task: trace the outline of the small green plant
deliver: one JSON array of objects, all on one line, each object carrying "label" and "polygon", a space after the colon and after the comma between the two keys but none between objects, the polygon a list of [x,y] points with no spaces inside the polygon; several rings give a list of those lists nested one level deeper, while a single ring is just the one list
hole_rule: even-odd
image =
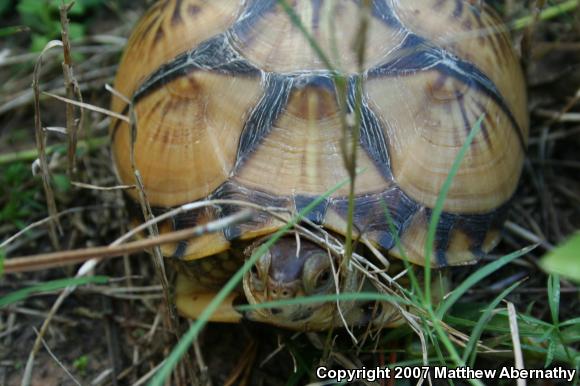
[{"label": "small green plant", "polygon": [[73,366],[77,371],[83,375],[85,374],[89,363],[89,358],[87,355],[83,355],[74,360],[73,365]]},{"label": "small green plant", "polygon": [[[0,16],[4,16],[15,9],[20,19],[20,23],[31,30],[31,38],[30,49],[33,51],[41,51],[50,40],[60,38],[61,25],[60,20],[59,8],[63,1],[61,0],[0,0]],[[90,10],[102,4],[105,0],[76,0],[68,13],[70,19],[72,19],[69,26],[69,33],[71,40],[79,39],[85,36],[86,30],[84,23],[79,22],[82,18],[89,14]],[[69,4],[70,0],[64,3]]]},{"label": "small green plant", "polygon": [[15,163],[6,166],[0,174],[0,223],[11,223],[22,229],[28,223],[30,218],[36,213],[45,211],[44,205],[38,201],[37,193],[39,188],[35,180],[33,180],[30,168],[26,163]]},{"label": "small green plant", "polygon": [[52,175],[52,181],[55,188],[57,192],[61,193],[65,193],[69,191],[71,186],[70,179],[67,175],[62,173],[60,173]]},{"label": "small green plant", "polygon": [[546,272],[561,275],[576,282],[580,283],[580,233],[576,233],[566,241],[547,254],[541,261],[541,266]]},{"label": "small green plant", "polygon": [[[7,165],[0,170],[0,223],[11,223],[19,228],[23,228],[29,223],[31,218],[35,218],[45,213],[46,209],[41,197],[37,196],[40,188],[39,179],[32,175],[29,164],[22,162],[18,162]],[[66,193],[70,188],[70,181],[67,175],[60,173],[56,173],[52,175],[52,183],[55,188],[57,193]]]},{"label": "small green plant", "polygon": [[137,327],[132,333],[133,338],[137,339],[141,339],[142,338],[146,335],[146,331],[144,329],[138,328]]}]

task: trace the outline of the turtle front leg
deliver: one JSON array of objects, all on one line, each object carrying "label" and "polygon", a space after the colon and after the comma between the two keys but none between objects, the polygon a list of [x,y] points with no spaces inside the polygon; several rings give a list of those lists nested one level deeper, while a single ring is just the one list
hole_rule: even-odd
[{"label": "turtle front leg", "polygon": [[[175,295],[175,301],[178,311],[182,316],[193,319],[198,319],[199,316],[216,295],[216,293],[202,287],[190,277],[182,273],[177,276]],[[235,323],[239,323],[243,315],[234,309],[233,302],[240,293],[232,292],[217,309],[210,318],[209,320],[213,322]]]}]

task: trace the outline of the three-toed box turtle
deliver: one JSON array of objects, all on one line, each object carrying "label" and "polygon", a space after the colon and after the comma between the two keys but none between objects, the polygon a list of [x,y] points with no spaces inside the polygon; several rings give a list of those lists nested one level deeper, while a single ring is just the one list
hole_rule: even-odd
[{"label": "three-toed box turtle", "polygon": [[[347,79],[346,115],[360,109],[360,140],[358,146],[354,220],[355,238],[362,238],[389,256],[401,257],[395,245],[396,235],[412,264],[425,265],[424,246],[431,213],[454,159],[476,121],[483,115],[481,130],[471,144],[452,183],[436,233],[433,268],[472,263],[495,246],[521,171],[528,132],[524,79],[503,23],[489,7],[476,0],[373,0],[367,31],[361,101],[357,104],[356,83],[359,62],[352,46],[359,33],[360,0],[290,0],[286,3],[302,21],[303,31],[277,0],[168,0],[155,3],[136,27],[130,39],[117,74],[115,88],[132,100],[136,119],[135,164],[142,176],[150,205],[163,210],[199,200],[231,199],[296,213],[348,178],[341,150],[343,129],[338,92],[331,72],[306,36],[310,35]],[[177,285],[177,304],[182,313],[193,317],[240,265],[244,257],[284,223],[259,210],[250,220],[191,240],[163,247],[164,256],[181,261],[185,269]],[[243,290],[249,303],[336,291],[328,250],[307,240],[297,242],[294,234],[281,238],[245,276]],[[341,324],[332,303],[256,311],[252,318],[295,329],[322,329]],[[311,226],[318,226],[336,236],[346,235],[348,194],[347,185],[331,194],[306,215]],[[135,181],[130,159],[131,134],[129,126],[119,119],[112,122],[113,152],[119,179],[126,184]],[[213,205],[181,215],[162,225],[162,232],[207,223],[233,213],[240,207]],[[363,323],[364,310],[351,305],[344,315],[349,323]],[[358,283],[343,272],[338,288],[356,291]],[[111,106],[115,112],[127,114],[130,106],[118,97]],[[218,320],[236,320],[236,315],[226,310],[214,316]],[[385,211],[389,210],[397,235],[391,233]]]}]

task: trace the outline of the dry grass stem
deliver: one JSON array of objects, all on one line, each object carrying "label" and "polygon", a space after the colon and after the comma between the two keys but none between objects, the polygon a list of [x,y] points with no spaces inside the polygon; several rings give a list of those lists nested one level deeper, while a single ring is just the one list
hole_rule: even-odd
[{"label": "dry grass stem", "polygon": [[134,185],[118,185],[109,187],[105,187],[74,181],[72,181],[71,184],[76,187],[86,189],[104,191],[126,190],[131,190],[136,188],[136,186]]},{"label": "dry grass stem", "polygon": [[[330,249],[327,249],[327,254],[329,259],[332,272],[334,285],[336,294],[340,295],[341,291],[340,284],[341,284],[340,275],[339,271],[345,269],[350,270],[352,267],[341,264],[337,267],[335,266]],[[342,322],[343,326],[347,332],[351,339],[354,345],[358,345],[358,340],[349,326],[343,312],[341,303],[337,298],[336,303],[336,309]]]},{"label": "dry grass stem", "polygon": [[[42,343],[45,349],[50,356],[57,364],[76,385],[81,386],[81,384],[70,372],[56,356],[52,351],[44,339],[41,338]],[[39,334],[37,330],[33,326],[33,329],[37,336],[39,336]]]},{"label": "dry grass stem", "polygon": [[45,127],[42,129],[46,132],[58,133],[59,134],[66,135],[67,133],[67,129],[63,127]]},{"label": "dry grass stem", "polygon": [[130,103],[131,105],[131,100],[126,96],[121,93],[117,90],[112,87],[111,85],[107,84],[105,85],[105,89],[109,92],[114,96],[121,99],[124,102],[129,105]]},{"label": "dry grass stem", "polygon": [[[60,7],[61,34],[63,46],[63,51],[64,61],[62,64],[64,82],[67,98],[70,99],[76,98],[82,103],[83,98],[80,90],[78,82],[75,77],[74,72],[71,51],[71,46],[69,38],[69,27],[68,12],[75,3],[65,4],[63,0]],[[66,124],[68,135],[68,173],[71,179],[76,170],[76,150],[78,133],[79,127],[83,126],[84,115],[82,109],[78,113],[78,119],[75,118],[75,112],[74,105],[66,104]]]},{"label": "dry grass stem", "polygon": [[[515,368],[521,370],[525,369],[524,361],[520,339],[519,333],[519,329],[517,319],[517,312],[515,308],[514,304],[508,301],[507,306],[509,318],[509,323],[511,334],[512,339],[514,356],[515,360]],[[517,378],[517,386],[526,386],[526,379]]]},{"label": "dry grass stem", "polygon": [[77,101],[70,99],[48,92],[43,92],[42,94],[49,96],[56,99],[67,103],[73,105],[89,110],[93,111],[121,120],[125,122],[130,123],[130,119],[125,116],[103,108],[86,103]]},{"label": "dry grass stem", "polygon": [[544,238],[536,235],[530,231],[519,225],[511,221],[507,221],[505,225],[506,229],[518,236],[532,243],[541,245],[543,247],[547,250],[551,250],[555,247]]},{"label": "dry grass stem", "polygon": [[[129,118],[130,136],[131,140],[129,146],[130,160],[131,168],[133,172],[135,183],[138,193],[139,203],[143,217],[147,222],[151,222],[147,228],[149,235],[154,238],[159,237],[159,231],[156,223],[151,221],[154,217],[152,209],[148,200],[141,174],[137,167],[135,157],[135,145],[138,133],[137,128],[138,121],[136,112],[135,112],[133,103],[129,103]],[[163,288],[164,302],[168,317],[163,321],[174,334],[177,341],[179,341],[177,325],[179,324],[175,308],[171,301],[170,295],[169,282],[167,278],[163,257],[159,245],[154,245],[152,248],[152,260],[157,277]],[[191,380],[195,379],[193,375],[192,364],[186,366]],[[187,353],[184,358],[188,359],[189,355]]]},{"label": "dry grass stem", "polygon": [[21,272],[34,271],[80,263],[92,259],[101,259],[121,256],[125,254],[141,251],[145,251],[149,248],[192,238],[210,232],[214,232],[236,223],[248,220],[251,216],[251,212],[247,211],[241,211],[231,216],[192,228],[181,230],[150,238],[124,244],[120,244],[119,240],[124,240],[125,236],[106,247],[97,247],[66,251],[11,258],[6,260],[4,268],[6,274],[11,274]]},{"label": "dry grass stem", "polygon": [[144,385],[147,381],[151,379],[156,372],[165,364],[165,360],[163,360],[148,372],[140,378],[131,386],[140,386]]},{"label": "dry grass stem", "polygon": [[199,379],[201,386],[211,386],[211,381],[209,375],[209,369],[203,357],[203,354],[199,343],[197,340],[193,342],[194,353],[200,376]]},{"label": "dry grass stem", "polygon": [[[30,231],[51,221],[52,217],[47,217],[28,225],[16,233],[5,240],[0,244],[0,248],[4,248],[26,233]],[[56,218],[59,218],[63,216],[84,211],[89,210],[94,210],[103,209],[103,206],[94,206],[90,207],[80,207],[70,208],[66,210],[60,212],[55,215]]]},{"label": "dry grass stem", "polygon": [[[37,310],[24,307],[17,307],[11,306],[10,311],[14,313],[31,316],[40,318],[45,319],[49,313],[42,311]],[[52,318],[56,322],[73,328],[78,326],[78,321],[65,317],[56,315]]]},{"label": "dry grass stem", "polygon": [[60,249],[60,245],[58,233],[61,230],[57,215],[57,210],[51,183],[51,175],[46,155],[46,137],[42,125],[40,106],[40,92],[39,79],[42,63],[43,53],[55,47],[62,47],[62,42],[54,40],[46,45],[34,66],[32,89],[34,94],[34,114],[36,144],[38,151],[38,158],[42,175],[43,184],[49,217],[51,218],[49,222],[49,232],[52,244],[55,249]]},{"label": "dry grass stem", "polygon": [[52,306],[38,333],[28,357],[24,371],[23,377],[21,382],[21,386],[30,386],[32,379],[32,375],[36,356],[42,344],[44,336],[52,320],[70,293],[72,293],[75,287],[71,286],[66,288],[59,296]]}]

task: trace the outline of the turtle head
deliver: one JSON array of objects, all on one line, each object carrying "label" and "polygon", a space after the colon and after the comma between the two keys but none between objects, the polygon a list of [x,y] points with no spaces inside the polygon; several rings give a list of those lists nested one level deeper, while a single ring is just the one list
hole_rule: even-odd
[{"label": "turtle head", "polygon": [[[353,277],[345,278],[332,273],[339,268],[336,259],[325,249],[312,242],[302,239],[299,244],[294,237],[283,237],[261,256],[249,272],[245,275],[243,283],[245,294],[250,304],[255,304],[318,295],[335,294],[337,287],[343,292],[347,281],[349,288],[356,288]],[[246,317],[253,320],[299,330],[317,330],[328,329],[336,324],[336,302],[325,302],[255,309],[247,313]],[[250,255],[260,244],[249,247],[247,251]]]}]

